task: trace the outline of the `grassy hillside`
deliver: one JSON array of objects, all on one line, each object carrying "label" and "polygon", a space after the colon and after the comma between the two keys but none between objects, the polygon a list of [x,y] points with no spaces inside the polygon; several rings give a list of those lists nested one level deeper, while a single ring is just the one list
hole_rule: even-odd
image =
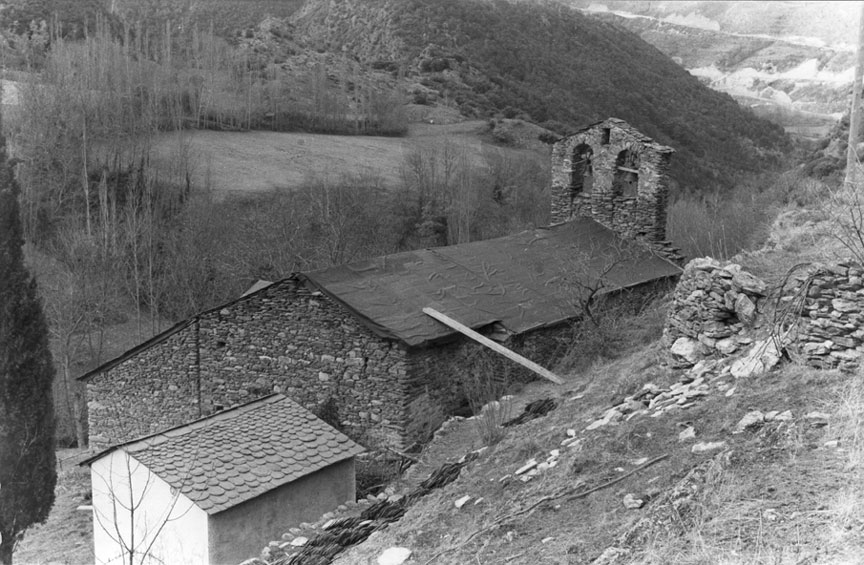
[{"label": "grassy hillside", "polygon": [[[481,171],[485,165],[484,156],[494,152],[511,162],[526,160],[535,163],[539,170],[547,171],[549,158],[547,147],[534,138],[534,150],[519,147],[514,144],[507,146],[498,145],[489,124],[483,121],[465,121],[448,125],[412,123],[405,137],[391,137],[328,135],[258,131],[228,133],[206,130],[161,135],[155,145],[154,162],[162,170],[170,170],[172,155],[181,147],[186,147],[199,165],[189,173],[194,186],[209,187],[217,200],[232,196],[301,189],[313,179],[337,178],[364,175],[379,178],[382,186],[391,190],[404,187],[406,159],[413,152],[422,151],[427,153],[448,140],[463,152],[473,168]],[[515,122],[528,132],[545,131],[525,123]]]},{"label": "grassy hillside", "polygon": [[557,5],[534,5],[496,1],[347,0],[338,4],[311,0],[294,17],[298,37],[319,50],[346,51],[375,66],[399,69],[418,85],[416,101],[423,102],[423,86],[470,116],[487,116],[500,113],[508,117],[522,116],[564,132],[613,115],[625,119],[647,134],[677,149],[672,175],[687,189],[700,190],[706,187],[731,184],[737,173],[764,169],[779,161],[789,142],[780,128],[756,117],[740,107],[731,97],[712,91],[634,34]]}]

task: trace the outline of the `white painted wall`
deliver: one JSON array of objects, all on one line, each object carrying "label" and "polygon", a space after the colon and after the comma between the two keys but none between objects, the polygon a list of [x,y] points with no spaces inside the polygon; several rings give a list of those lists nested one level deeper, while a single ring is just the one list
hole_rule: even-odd
[{"label": "white painted wall", "polygon": [[186,497],[173,489],[135,458],[121,449],[115,451],[96,461],[91,466],[95,559],[97,565],[137,565],[142,564],[195,565],[208,563],[208,515]]}]

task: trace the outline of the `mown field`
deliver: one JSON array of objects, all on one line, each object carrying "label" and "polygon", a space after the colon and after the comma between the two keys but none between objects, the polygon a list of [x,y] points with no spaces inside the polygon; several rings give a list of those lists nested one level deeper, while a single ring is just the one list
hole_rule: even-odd
[{"label": "mown field", "polygon": [[336,180],[343,175],[367,175],[379,177],[388,188],[402,186],[402,169],[406,156],[413,151],[432,147],[448,140],[467,153],[470,164],[480,167],[483,151],[498,150],[509,158],[532,155],[542,159],[543,151],[497,146],[487,134],[488,122],[476,120],[444,125],[421,123],[411,123],[407,137],[349,136],[259,131],[239,132],[222,132],[207,130],[166,134],[156,143],[155,151],[158,159],[168,166],[178,151],[188,151],[193,167],[191,178],[194,187],[208,187],[219,197],[231,194],[252,194],[275,190],[296,189],[315,178]]}]

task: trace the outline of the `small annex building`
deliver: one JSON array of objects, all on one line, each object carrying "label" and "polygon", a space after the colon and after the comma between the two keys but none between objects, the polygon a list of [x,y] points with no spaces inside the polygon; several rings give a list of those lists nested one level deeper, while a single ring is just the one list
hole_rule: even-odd
[{"label": "small annex building", "polygon": [[268,396],[162,432],[109,447],[81,464],[91,468],[95,559],[97,565],[129,563],[131,555],[135,563],[234,564],[258,553],[269,541],[272,532],[313,519],[355,498],[355,456],[363,452],[362,448],[284,395]]},{"label": "small annex building", "polygon": [[[86,382],[91,445],[99,448],[205,416],[259,396],[279,391],[317,414],[324,406],[330,420],[354,438],[373,438],[400,449],[426,441],[446,416],[464,401],[465,357],[482,347],[422,312],[425,307],[434,308],[530,359],[545,358],[568,338],[569,324],[584,314],[578,303],[588,292],[597,297],[653,287],[678,276],[681,271],[665,238],[667,167],[672,150],[651,141],[620,120],[608,119],[556,143],[552,155],[552,225],[494,239],[437,248],[403,252],[312,272],[298,273],[274,283],[257,285],[239,299],[193,316],[79,378]],[[624,187],[619,168],[627,169],[629,187]],[[590,175],[582,157],[589,153]]]}]

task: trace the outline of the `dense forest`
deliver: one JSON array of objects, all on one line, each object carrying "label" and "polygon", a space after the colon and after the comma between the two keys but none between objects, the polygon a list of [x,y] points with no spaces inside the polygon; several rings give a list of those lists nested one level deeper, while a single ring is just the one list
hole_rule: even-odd
[{"label": "dense forest", "polygon": [[8,0],[0,11],[0,29],[6,30],[10,29],[19,34],[29,28],[32,22],[37,25],[42,21],[50,22],[54,18],[62,25],[64,37],[81,39],[86,30],[92,31],[97,17],[108,20],[118,29],[125,23],[143,23],[154,28],[164,26],[167,20],[177,27],[187,27],[195,24],[205,30],[212,25],[216,33],[225,36],[233,35],[240,29],[256,25],[266,16],[287,17],[293,13],[303,4],[302,0],[53,0]]},{"label": "dense forest", "polygon": [[782,129],[744,110],[728,95],[712,91],[662,53],[630,32],[558,5],[498,1],[466,2],[458,0],[376,0],[369,2],[308,2],[295,18],[298,33],[321,49],[350,52],[379,67],[388,63],[408,69],[421,84],[442,93],[466,115],[483,117],[500,113],[507,117],[522,117],[564,134],[610,116],[620,117],[655,139],[676,149],[672,175],[689,191],[732,185],[738,172],[763,170],[776,164],[790,144]]}]

